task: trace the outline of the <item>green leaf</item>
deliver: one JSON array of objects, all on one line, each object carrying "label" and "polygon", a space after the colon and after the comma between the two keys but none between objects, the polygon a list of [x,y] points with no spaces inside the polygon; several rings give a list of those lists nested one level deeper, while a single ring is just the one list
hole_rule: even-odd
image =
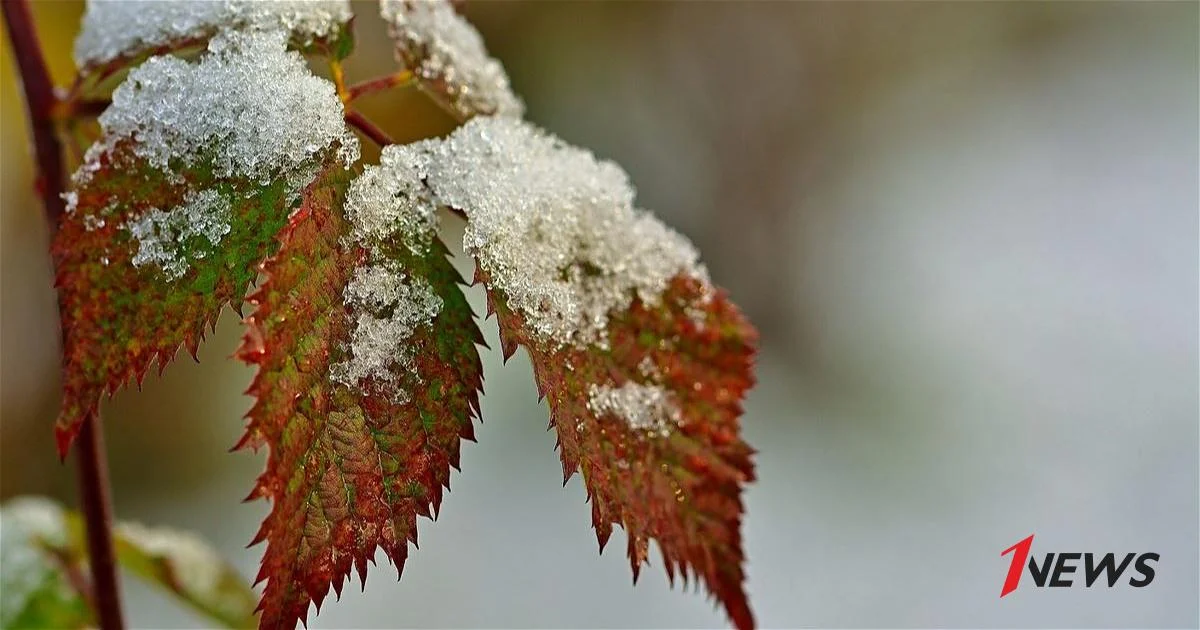
[{"label": "green leaf", "polygon": [[66,515],[58,505],[49,500],[36,497],[22,497],[8,501],[0,509],[0,628],[83,628],[95,626],[95,618],[81,587],[86,570],[79,561],[78,549],[74,549]]},{"label": "green leaf", "polygon": [[240,305],[247,285],[258,275],[257,264],[276,250],[276,235],[321,172],[337,171],[357,158],[357,142],[342,122],[342,106],[331,83],[313,76],[298,53],[286,51],[286,34],[276,32],[244,34],[229,32],[211,40],[209,52],[194,63],[169,57],[155,58],[133,71],[114,95],[113,105],[99,118],[105,136],[88,151],[86,162],[75,174],[65,213],[53,244],[64,346],[64,397],[56,429],[60,453],[65,453],[84,418],[95,412],[99,399],[142,377],[154,361],[162,371],[182,345],[193,354],[225,304]]},{"label": "green leaf", "polygon": [[[0,602],[0,628],[79,628],[95,626],[94,612],[86,594],[90,590],[84,524],[78,515],[43,497],[20,497],[6,502],[0,510]],[[164,528],[149,528],[136,523],[118,523],[113,530],[118,565],[144,581],[158,586],[213,621],[230,628],[253,628],[256,596],[243,578],[206,543],[190,533]]]},{"label": "green leaf", "polygon": [[217,554],[207,543],[190,533],[164,528],[148,528],[136,523],[121,523],[114,528],[114,538],[118,564],[124,569],[149,583],[156,584],[211,620],[229,628],[252,628],[256,626],[255,607],[257,596],[240,574]]},{"label": "green leaf", "polygon": [[[311,601],[320,606],[331,586],[338,594],[353,568],[364,582],[368,563],[379,547],[401,571],[417,532],[416,517],[436,515],[453,466],[458,468],[461,439],[473,439],[472,420],[477,417],[482,368],[475,344],[482,341],[445,246],[433,236],[428,214],[414,217],[404,190],[396,190],[384,167],[368,167],[344,200],[341,187],[328,187],[309,197],[284,231],[280,252],[263,267],[267,280],[251,299],[255,306],[239,356],[260,369],[249,392],[257,397],[241,447],[269,446],[268,464],[250,496],[269,498],[273,506],[254,541],[268,543],[258,578],[267,582],[260,605],[263,628],[290,627],[306,619]],[[397,219],[376,233],[368,230],[364,215]],[[402,225],[412,228],[404,234],[392,229]]]}]

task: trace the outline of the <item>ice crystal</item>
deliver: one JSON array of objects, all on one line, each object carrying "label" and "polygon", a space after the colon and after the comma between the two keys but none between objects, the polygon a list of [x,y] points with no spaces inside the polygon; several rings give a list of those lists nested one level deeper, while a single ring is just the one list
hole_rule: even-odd
[{"label": "ice crystal", "polygon": [[431,322],[441,310],[443,302],[425,279],[407,275],[389,263],[368,264],[355,269],[355,275],[343,292],[345,303],[357,316],[348,349],[351,357],[331,367],[331,379],[351,387],[362,387],[365,380],[371,380],[398,402],[406,401],[409,395],[396,385],[396,368],[412,371],[414,356],[409,340],[418,328]]},{"label": "ice crystal", "polygon": [[673,429],[679,425],[682,420],[682,413],[677,405],[665,390],[657,386],[628,382],[619,387],[591,385],[589,389],[588,409],[597,416],[611,414],[626,422],[633,429],[666,438]]},{"label": "ice crystal", "polygon": [[91,147],[74,183],[81,186],[99,167],[99,158],[122,142],[131,142],[134,155],[166,173],[172,165],[189,166],[210,162],[215,176],[245,178],[265,184],[281,176],[298,192],[315,177],[319,156],[337,142],[347,166],[358,158],[357,140],[344,124],[342,104],[331,82],[312,75],[300,54],[286,50],[287,34],[281,31],[249,32],[230,31],[214,37],[198,64],[170,56],[154,57],[132,71],[113,96],[113,104],[99,117],[105,139]]},{"label": "ice crystal", "polygon": [[138,250],[132,259],[132,264],[137,267],[149,264],[159,266],[170,281],[185,275],[191,258],[201,258],[231,230],[231,208],[229,200],[214,190],[209,189],[198,192],[189,192],[183,203],[167,211],[152,208],[135,221],[131,222],[126,226],[132,236],[138,243]]},{"label": "ice crystal", "polygon": [[489,276],[492,286],[502,291],[508,304],[521,312],[534,335],[554,344],[605,344],[609,314],[627,309],[635,296],[650,305],[656,304],[670,280],[680,274],[708,281],[693,244],[646,212],[633,208],[634,192],[624,171],[527,123],[502,117],[479,117],[468,122],[443,141],[429,145],[427,182],[440,204],[460,209],[469,217],[463,245]]},{"label": "ice crystal", "polygon": [[414,254],[421,255],[426,251],[437,228],[436,206],[431,193],[422,180],[427,168],[426,142],[410,145],[390,145],[383,148],[379,165],[366,167],[361,175],[353,181],[347,193],[346,214],[352,225],[351,238],[373,250],[381,243],[397,235]]},{"label": "ice crystal", "polygon": [[179,42],[203,39],[224,28],[255,28],[265,30],[281,30],[294,36],[303,43],[333,35],[339,27],[350,19],[351,13],[348,0],[160,0],[149,2],[126,0],[88,0],[79,35],[75,43],[74,56],[77,66],[81,68],[102,64],[123,56],[135,54]]},{"label": "ice crystal", "polygon": [[425,88],[439,97],[461,118],[491,114],[520,118],[525,107],[511,89],[507,75],[499,62],[488,55],[481,36],[471,24],[457,14],[449,0],[380,0],[381,13],[396,44],[396,58],[417,76]]}]

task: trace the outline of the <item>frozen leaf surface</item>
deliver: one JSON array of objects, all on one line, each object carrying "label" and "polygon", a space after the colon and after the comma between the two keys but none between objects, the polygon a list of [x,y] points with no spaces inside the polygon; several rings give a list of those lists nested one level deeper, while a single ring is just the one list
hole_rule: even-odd
[{"label": "frozen leaf surface", "polygon": [[81,421],[94,411],[102,394],[111,394],[132,379],[140,379],[155,360],[164,368],[182,344],[194,354],[206,327],[212,325],[224,303],[240,304],[246,286],[257,275],[256,265],[276,249],[275,235],[322,171],[342,169],[358,159],[358,143],[343,122],[342,105],[330,83],[311,74],[300,54],[286,51],[286,33],[275,31],[250,33],[230,32],[211,39],[207,53],[196,62],[157,56],[131,72],[100,119],[104,137],[87,151],[85,162],[73,176],[73,185],[54,245],[64,346],[64,399],[57,426],[59,450],[65,452]]},{"label": "frozen leaf surface", "polygon": [[221,30],[232,28],[286,31],[302,47],[318,41],[342,37],[342,29],[352,16],[348,0],[157,0],[148,2],[125,0],[88,0],[79,35],[75,43],[74,56],[78,68],[90,68],[148,53],[202,43]]},{"label": "frozen leaf surface", "polygon": [[523,345],[531,356],[539,391],[549,399],[552,425],[557,429],[565,477],[581,470],[591,499],[594,525],[602,547],[616,523],[627,531],[629,556],[635,576],[646,561],[650,539],[658,542],[668,574],[698,579],[720,600],[737,627],[754,625],[743,587],[741,536],[742,487],[753,479],[752,450],[740,439],[741,400],[751,384],[755,331],[721,291],[711,285],[691,243],[633,204],[633,191],[623,170],[523,122],[503,117],[477,117],[444,139],[410,145],[412,168],[432,194],[433,203],[461,210],[468,219],[463,248],[477,259],[477,277],[488,287],[489,307],[498,317],[506,357]]},{"label": "frozen leaf surface", "polygon": [[523,114],[524,105],[511,89],[508,77],[502,65],[488,54],[479,32],[455,11],[454,6],[447,0],[380,0],[381,12],[394,41],[397,60],[417,77],[421,87],[462,120],[478,115],[499,115],[519,118]]},{"label": "frozen leaf surface", "polygon": [[250,496],[270,498],[273,507],[255,540],[268,542],[258,579],[267,581],[260,607],[262,628],[290,627],[306,619],[311,601],[319,606],[332,586],[338,594],[353,568],[364,581],[368,562],[380,547],[400,571],[417,536],[416,517],[436,514],[452,468],[458,468],[461,439],[473,439],[472,420],[477,416],[482,367],[475,344],[482,340],[443,244],[435,238],[435,209],[412,169],[408,150],[402,147],[386,147],[379,166],[368,166],[342,196],[333,189],[309,198],[284,231],[280,252],[264,266],[268,279],[251,300],[256,305],[239,356],[260,369],[249,393],[257,397],[241,447],[270,446],[267,467]]}]

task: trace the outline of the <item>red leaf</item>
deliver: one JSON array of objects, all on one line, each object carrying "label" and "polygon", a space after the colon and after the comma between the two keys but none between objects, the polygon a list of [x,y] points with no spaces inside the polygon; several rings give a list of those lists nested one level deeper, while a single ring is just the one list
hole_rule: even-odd
[{"label": "red leaf", "polygon": [[[151,364],[157,362],[160,373],[182,346],[194,357],[207,329],[213,327],[224,304],[239,305],[247,285],[255,278],[256,264],[275,249],[274,233],[283,225],[290,210],[281,181],[262,189],[258,184],[226,186],[218,195],[230,203],[231,231],[222,238],[219,248],[198,237],[192,245],[202,254],[181,277],[168,281],[159,269],[133,264],[140,247],[126,225],[156,208],[173,208],[185,203],[190,185],[217,186],[216,181],[195,173],[189,183],[172,184],[152,169],[124,164],[118,167],[106,155],[101,168],[88,185],[78,191],[78,208],[63,217],[53,243],[63,340],[64,383],[62,408],[55,428],[60,454],[64,456],[83,419],[95,411],[101,396],[113,394],[133,380],[140,384]],[[157,183],[147,187],[147,178]]]},{"label": "red leaf", "polygon": [[[357,143],[342,122],[342,105],[330,83],[312,75],[300,56],[286,51],[285,33],[226,33],[195,63],[169,57],[155,59],[134,70],[114,94],[113,105],[99,118],[105,136],[92,146],[73,180],[75,186],[53,244],[63,337],[64,396],[55,434],[63,456],[84,418],[95,412],[101,396],[110,395],[131,381],[140,382],[154,361],[162,371],[182,345],[195,357],[199,343],[226,303],[239,307],[246,287],[257,275],[257,265],[277,248],[276,236],[309,183],[340,160],[345,163],[357,158]],[[303,128],[293,125],[294,115],[321,117]],[[209,96],[218,85],[224,89],[217,97]]]},{"label": "red leaf", "polygon": [[[657,541],[668,576],[699,577],[722,604],[737,628],[750,628],[755,624],[743,586],[741,526],[743,484],[753,481],[752,449],[739,438],[739,419],[744,392],[753,384],[752,363],[757,333],[721,291],[713,295],[699,280],[677,275],[654,308],[635,300],[628,312],[612,314],[608,327],[609,350],[549,344],[530,334],[519,312],[508,309],[500,291],[489,291],[489,306],[497,315],[504,347],[525,346],[532,361],[536,383],[549,401],[552,427],[556,428],[565,479],[581,470],[592,506],[593,522],[602,551],[615,523],[627,531],[629,557],[635,580],[647,558],[649,540]],[[635,424],[594,400],[595,387],[620,388],[642,384],[665,393],[660,415]]]},{"label": "red leaf", "polygon": [[354,358],[356,326],[362,327],[361,312],[343,302],[348,287],[372,254],[346,238],[351,226],[342,215],[338,191],[328,189],[310,199],[284,231],[280,253],[265,264],[266,282],[250,300],[257,305],[238,356],[260,368],[249,393],[257,397],[241,447],[270,446],[267,466],[249,497],[266,497],[274,503],[254,542],[268,542],[258,579],[267,582],[260,608],[262,628],[289,628],[306,619],[309,603],[321,604],[331,585],[338,594],[353,567],[365,582],[366,564],[380,547],[402,571],[409,541],[417,544],[416,516],[436,515],[453,466],[458,468],[460,439],[473,439],[472,419],[477,417],[482,368],[475,344],[483,342],[444,246],[435,239],[424,254],[414,254],[396,237],[381,250],[411,282],[426,282],[442,303],[432,321],[414,327],[406,342],[409,364],[389,363],[386,373],[372,372],[351,386],[338,368]]}]

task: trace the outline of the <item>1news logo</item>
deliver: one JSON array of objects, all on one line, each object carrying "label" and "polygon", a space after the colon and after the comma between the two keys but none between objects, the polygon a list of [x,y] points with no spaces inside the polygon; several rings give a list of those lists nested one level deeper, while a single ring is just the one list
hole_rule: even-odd
[{"label": "1news logo", "polygon": [[1114,587],[1132,563],[1134,575],[1129,578],[1128,585],[1139,588],[1149,585],[1155,577],[1155,570],[1151,563],[1156,563],[1160,558],[1159,553],[1126,553],[1118,564],[1116,553],[1097,554],[1091,553],[1046,553],[1040,566],[1036,558],[1030,555],[1034,535],[1031,534],[1002,552],[1001,556],[1013,554],[1000,597],[1002,598],[1018,588],[1026,567],[1036,587],[1070,587],[1077,583],[1074,575],[1079,567],[1079,560],[1083,560],[1083,584],[1090,589],[1103,575],[1109,588]]}]

